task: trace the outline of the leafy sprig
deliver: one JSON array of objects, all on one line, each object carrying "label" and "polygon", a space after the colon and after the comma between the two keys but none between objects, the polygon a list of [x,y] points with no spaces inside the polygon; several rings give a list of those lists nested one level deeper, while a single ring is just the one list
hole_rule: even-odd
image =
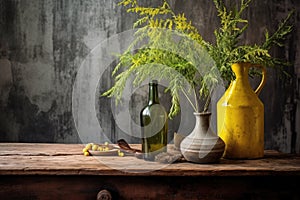
[{"label": "leafy sprig", "polygon": [[[147,7],[140,5],[137,0],[123,0],[117,5],[127,7],[127,12],[132,12],[138,14],[139,18],[133,25],[134,28],[139,28],[135,33],[135,39],[125,52],[119,56],[119,63],[115,68],[112,75],[115,81],[114,85],[102,95],[110,97],[115,97],[117,104],[121,99],[123,90],[128,79],[133,76],[135,77],[133,82],[136,86],[140,84],[145,80],[154,78],[170,80],[167,89],[170,93],[172,97],[172,105],[169,113],[169,117],[175,116],[180,110],[180,91],[184,94],[196,112],[207,110],[210,102],[210,90],[221,81],[217,79],[219,71],[223,81],[227,84],[234,80],[234,75],[231,69],[232,64],[238,62],[248,62],[263,65],[269,67],[280,66],[285,66],[289,63],[273,57],[268,52],[273,45],[282,46],[288,34],[292,31],[292,27],[288,24],[293,12],[290,13],[279,25],[276,31],[272,35],[267,30],[265,33],[265,41],[260,45],[242,45],[241,36],[248,28],[248,21],[242,17],[242,14],[249,5],[252,0],[241,0],[239,7],[228,9],[224,4],[222,0],[213,0],[220,19],[220,27],[214,31],[216,40],[214,44],[205,41],[195,26],[185,17],[184,13],[175,14],[167,0],[162,0],[162,5],[155,7]],[[199,108],[198,104],[199,98],[208,98],[203,108]],[[137,45],[141,42],[147,40],[146,44],[139,46],[138,50],[135,50]],[[207,61],[207,57],[211,57],[215,63],[211,63]],[[174,31],[181,39],[174,39]],[[199,66],[199,63],[204,63],[206,66],[203,71],[203,65]],[[190,97],[190,93],[194,95],[194,99]],[[186,85],[187,81],[189,86],[187,90]]]}]

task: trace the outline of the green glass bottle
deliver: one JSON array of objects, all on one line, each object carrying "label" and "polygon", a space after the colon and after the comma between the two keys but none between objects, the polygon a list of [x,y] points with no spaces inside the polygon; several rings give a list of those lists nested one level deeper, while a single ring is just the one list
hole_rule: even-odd
[{"label": "green glass bottle", "polygon": [[141,110],[140,115],[140,120],[142,131],[142,148],[143,158],[146,160],[154,161],[156,155],[162,152],[166,152],[167,150],[168,124],[168,120],[166,111],[164,107],[159,103],[158,90],[158,84],[156,80],[152,80],[149,84],[149,89],[148,104]]}]

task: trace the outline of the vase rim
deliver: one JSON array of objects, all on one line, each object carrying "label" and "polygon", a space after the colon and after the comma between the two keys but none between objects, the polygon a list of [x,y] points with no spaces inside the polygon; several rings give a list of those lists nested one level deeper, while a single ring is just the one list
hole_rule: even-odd
[{"label": "vase rim", "polygon": [[207,111],[205,112],[195,112],[192,114],[197,115],[211,115],[212,113]]}]

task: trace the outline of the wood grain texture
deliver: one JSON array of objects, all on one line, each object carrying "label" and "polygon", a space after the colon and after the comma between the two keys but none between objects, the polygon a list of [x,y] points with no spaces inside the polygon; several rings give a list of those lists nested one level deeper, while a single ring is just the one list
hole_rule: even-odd
[{"label": "wood grain texture", "polygon": [[[156,199],[165,200],[208,199],[212,200],[229,199],[300,199],[300,192],[297,185],[300,175],[300,155],[279,153],[275,151],[265,151],[265,158],[254,160],[227,160],[223,159],[217,164],[195,164],[184,161],[167,165],[151,162],[147,162],[131,156],[120,157],[114,156],[104,156],[100,157],[86,156],[82,154],[83,144],[57,144],[35,143],[0,143],[0,199],[11,200],[25,199],[36,200],[57,200],[64,199],[81,200],[96,199],[100,190],[108,190],[111,194],[113,199]],[[130,145],[138,149],[141,145]],[[171,145],[168,150],[173,150]]]},{"label": "wood grain texture", "polygon": [[[139,159],[133,156],[117,157],[119,156],[83,156],[82,152],[83,144],[57,144],[7,143],[0,143],[0,174],[3,175],[102,175],[125,176],[218,176],[260,176],[287,175],[300,176],[300,155],[287,154],[279,153],[275,151],[266,151],[264,159],[250,160],[233,160],[221,159],[220,163],[214,164],[197,164],[186,162],[181,162],[169,164],[163,164],[155,162],[150,162]],[[138,147],[138,144],[133,147]]]}]

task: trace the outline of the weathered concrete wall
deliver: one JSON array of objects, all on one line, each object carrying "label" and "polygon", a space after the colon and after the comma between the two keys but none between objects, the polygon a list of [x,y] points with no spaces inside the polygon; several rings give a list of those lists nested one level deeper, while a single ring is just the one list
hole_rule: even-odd
[{"label": "weathered concrete wall", "polygon": [[[85,79],[87,86],[93,75],[88,73],[94,68],[86,62],[93,60],[87,57],[100,42],[106,42],[115,37],[113,50],[118,51],[122,50],[125,38],[115,36],[130,29],[136,16],[127,13],[117,5],[118,0],[1,0],[0,5],[0,48],[1,52],[0,67],[1,89],[6,88],[1,92],[0,141],[25,142],[55,142],[74,143],[81,142],[82,138],[75,126],[78,118],[72,114],[72,106],[81,105],[80,102],[72,102],[73,88],[81,66],[88,66]],[[265,145],[267,149],[277,149],[285,152],[300,151],[300,132],[299,121],[300,117],[299,98],[300,90],[299,86],[300,80],[300,43],[299,36],[300,18],[299,14],[300,2],[288,0],[253,0],[246,14],[250,22],[249,30],[245,36],[245,42],[256,43],[262,42],[264,29],[274,30],[279,21],[285,16],[290,9],[295,8],[297,12],[294,19],[295,25],[293,33],[283,48],[273,48],[272,55],[290,60],[294,64],[286,70],[293,76],[289,79],[280,79],[279,74],[273,70],[269,69],[267,83],[260,96],[265,106]],[[213,31],[218,25],[215,8],[212,1],[188,1],[172,0],[172,4],[177,12],[185,12],[187,18],[192,19],[206,40],[214,41]],[[132,142],[138,142],[137,138],[131,137],[134,133],[127,134],[121,126],[128,123],[128,130],[135,131],[134,124],[131,120],[116,123],[114,113],[116,108],[112,104],[110,99],[95,95],[95,106],[97,111],[96,115],[103,132],[112,142],[120,138],[124,138]],[[106,90],[111,84],[110,73],[115,62],[111,62],[108,66],[99,66],[106,69],[100,76],[97,88],[98,94]],[[146,101],[146,87],[139,92],[127,91],[134,94],[130,103],[136,105],[129,108],[129,112],[136,113]],[[85,135],[83,140],[102,140],[106,137],[98,137],[99,133],[95,133],[92,137]],[[170,122],[172,131],[178,129],[179,117]],[[87,127],[91,127],[93,122],[87,114],[84,122]],[[82,88],[82,95],[91,92],[86,88]],[[137,114],[132,114],[131,118],[137,123]],[[108,59],[107,53],[98,59]],[[165,95],[163,103],[167,103],[169,97]],[[186,125],[192,128],[193,120]]]},{"label": "weathered concrete wall", "polygon": [[9,104],[1,115],[3,124],[1,136],[2,140],[13,141],[68,142],[79,142],[73,122],[71,110],[71,102],[72,87],[77,70],[83,59],[96,44],[110,35],[116,32],[119,21],[120,13],[114,1],[43,1],[27,0],[9,1],[1,1],[1,39],[3,44],[8,44],[9,58],[12,66],[14,85],[10,93],[10,99]]}]

